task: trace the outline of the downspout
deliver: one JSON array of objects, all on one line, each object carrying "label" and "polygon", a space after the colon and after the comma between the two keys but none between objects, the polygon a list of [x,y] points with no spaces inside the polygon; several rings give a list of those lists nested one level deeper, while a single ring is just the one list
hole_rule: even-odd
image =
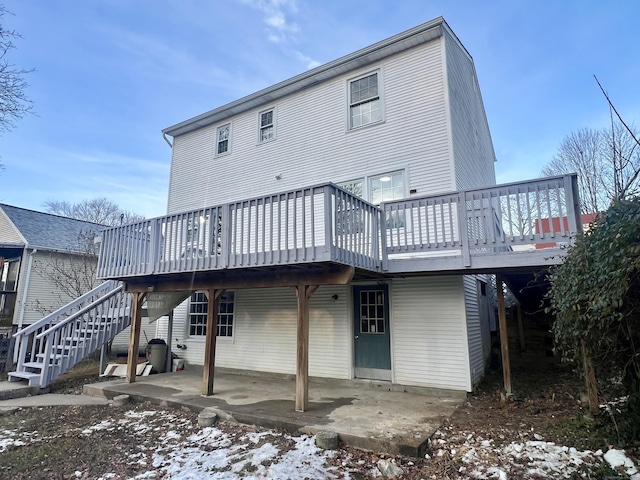
[{"label": "downspout", "polygon": [[[32,269],[33,263],[33,255],[37,252],[37,248],[33,248],[29,256],[29,260],[27,266],[27,270],[22,298],[20,306],[20,312],[18,320],[18,331],[22,329],[24,320],[25,310],[25,304],[27,300],[28,291]],[[15,348],[13,354],[13,362],[17,363],[18,360],[19,348]],[[26,245],[25,250],[29,247]]]},{"label": "downspout", "polygon": [[173,148],[173,145],[168,138],[168,136],[164,132],[162,133],[164,141],[170,146],[168,147]]}]

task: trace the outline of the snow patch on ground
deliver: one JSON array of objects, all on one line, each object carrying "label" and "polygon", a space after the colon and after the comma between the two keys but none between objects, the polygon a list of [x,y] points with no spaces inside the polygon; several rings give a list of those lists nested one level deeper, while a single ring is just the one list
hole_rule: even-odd
[{"label": "snow patch on ground", "polygon": [[[448,455],[452,458],[460,458],[462,465],[459,469],[460,474],[469,478],[506,480],[508,478],[567,479],[578,472],[582,464],[597,465],[603,462],[601,451],[580,451],[575,448],[544,441],[540,435],[523,432],[523,441],[497,445],[493,441],[475,437],[470,433],[465,437],[460,435],[448,436],[446,432],[438,430],[432,440],[432,445],[440,447],[434,452],[437,457]],[[640,480],[640,475],[632,460],[627,457],[622,450],[610,450],[603,456],[613,468],[622,467],[632,480]],[[457,449],[446,448],[449,441],[453,444],[463,445]]]},{"label": "snow patch on ground", "polygon": [[614,470],[625,472],[632,480],[640,480],[640,473],[632,460],[626,456],[626,454],[623,450],[611,449],[604,454],[604,458]]}]

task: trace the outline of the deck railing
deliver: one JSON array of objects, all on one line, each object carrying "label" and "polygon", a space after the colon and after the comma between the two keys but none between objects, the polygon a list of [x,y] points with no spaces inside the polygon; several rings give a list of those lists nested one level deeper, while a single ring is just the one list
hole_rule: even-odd
[{"label": "deck railing", "polygon": [[389,260],[415,255],[423,257],[462,256],[465,266],[470,266],[471,256],[561,245],[568,242],[581,230],[576,175],[565,175],[438,195],[387,202],[377,207],[330,183],[171,215],[108,229],[103,232],[98,268],[98,278],[121,278],[150,275],[331,261],[375,271],[385,270]]},{"label": "deck railing", "polygon": [[144,275],[292,264],[322,261],[334,261],[378,271],[382,267],[378,242],[380,209],[332,184],[326,184],[170,215],[103,230],[98,268],[98,278],[121,278]]},{"label": "deck railing", "polygon": [[568,244],[581,228],[579,199],[575,175],[565,175],[440,195],[389,202],[381,206],[385,213],[386,231],[385,239],[387,255],[392,258],[405,254],[442,255],[460,254],[465,260],[465,265],[469,265],[472,254],[501,253]]}]

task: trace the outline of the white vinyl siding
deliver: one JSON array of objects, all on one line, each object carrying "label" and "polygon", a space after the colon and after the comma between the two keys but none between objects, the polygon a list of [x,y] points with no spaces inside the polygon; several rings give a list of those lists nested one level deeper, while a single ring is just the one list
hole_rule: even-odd
[{"label": "white vinyl siding", "polygon": [[465,299],[466,320],[470,365],[470,370],[472,385],[476,385],[480,380],[484,373],[485,357],[483,349],[482,327],[479,306],[477,277],[469,275],[464,275],[463,279]]},{"label": "white vinyl siding", "polygon": [[[219,337],[216,346],[216,366],[238,369],[288,374],[295,374],[296,349],[297,301],[293,290],[288,288],[236,290],[235,298],[234,339]],[[309,372],[311,376],[348,379],[351,357],[347,286],[336,287],[322,286],[315,292],[310,301],[309,354]],[[203,364],[205,345],[204,338],[186,337],[186,302],[175,310],[172,349],[177,355],[192,364]],[[159,334],[166,334],[166,321],[159,326]],[[187,349],[176,349],[178,343],[187,345]],[[332,299],[332,295],[338,295],[337,301]]]},{"label": "white vinyl siding", "polygon": [[0,207],[0,243],[10,243],[23,244],[27,242],[25,240],[10,220],[2,210],[2,207]]},{"label": "white vinyl siding", "polygon": [[[264,107],[229,118],[232,124],[233,147],[229,156],[218,162],[210,160],[215,149],[216,126],[208,127],[174,138],[174,144],[168,210],[173,213],[259,195],[268,194],[330,181],[345,181],[385,172],[407,169],[407,189],[415,189],[419,195],[453,190],[454,184],[447,130],[441,38],[385,59],[379,75],[384,76],[385,94],[385,121],[374,128],[365,128],[347,132],[344,125],[347,81],[359,73],[364,74],[371,71],[353,72],[292,94],[279,100],[277,114],[278,141],[256,145],[256,118]],[[220,181],[220,168],[225,168],[224,182]],[[419,75],[415,66],[420,65]]]},{"label": "white vinyl siding", "polygon": [[391,294],[391,321],[394,363],[394,381],[399,384],[458,390],[470,390],[469,365],[467,353],[466,328],[464,304],[464,295],[461,277],[451,276],[442,277],[418,278],[392,281]]},{"label": "white vinyl siding", "polygon": [[496,184],[494,167],[495,155],[473,61],[461,47],[456,39],[448,33],[444,34],[446,52],[449,114],[451,124],[452,150],[454,159],[456,183],[455,189],[467,189],[490,186]]}]

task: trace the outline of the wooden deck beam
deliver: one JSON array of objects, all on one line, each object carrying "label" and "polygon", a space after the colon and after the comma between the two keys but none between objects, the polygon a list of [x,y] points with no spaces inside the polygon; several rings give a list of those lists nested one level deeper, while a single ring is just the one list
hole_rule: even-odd
[{"label": "wooden deck beam", "polygon": [[309,339],[309,300],[318,287],[317,285],[300,285],[295,287],[297,298],[297,346],[296,369],[296,386],[295,411],[302,412],[307,411],[309,402],[308,387],[308,361]]},{"label": "wooden deck beam", "polygon": [[296,287],[300,285],[345,285],[350,283],[355,274],[355,267],[339,264],[333,264],[321,266],[308,264],[275,268],[239,269],[222,271],[204,272],[180,276],[170,274],[131,279],[125,279],[125,292],[171,291],[188,291],[215,289],[236,289],[257,288]]},{"label": "wooden deck beam", "polygon": [[132,296],[132,309],[131,316],[130,337],[128,353],[126,383],[135,383],[139,351],[139,346],[142,318],[142,305],[146,296],[146,292],[136,292],[131,294]]},{"label": "wooden deck beam", "polygon": [[224,290],[222,289],[209,288],[205,290],[208,301],[206,332],[206,338],[205,353],[203,371],[203,389],[202,394],[205,396],[213,396],[215,358],[217,333],[219,302]]}]

